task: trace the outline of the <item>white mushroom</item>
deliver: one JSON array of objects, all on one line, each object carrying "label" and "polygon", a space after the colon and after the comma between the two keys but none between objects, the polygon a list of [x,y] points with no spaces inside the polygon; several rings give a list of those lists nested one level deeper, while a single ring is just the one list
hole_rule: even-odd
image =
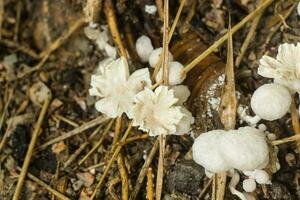
[{"label": "white mushroom", "polygon": [[150,38],[147,36],[143,35],[139,37],[136,42],[136,49],[137,53],[141,59],[142,62],[147,62],[152,51],[153,51],[153,47]]},{"label": "white mushroom", "polygon": [[[153,50],[150,54],[148,61],[151,67],[154,68],[155,68],[156,64],[158,63],[160,58],[160,54],[162,53],[163,49],[162,47],[158,48],[157,48]],[[173,56],[169,51],[168,60],[169,62],[173,61]]]},{"label": "white mushroom", "polygon": [[264,133],[260,132],[258,129],[251,127],[242,127],[237,130],[228,131],[224,134],[218,140],[217,147],[220,153],[227,165],[239,170],[247,171],[251,171],[251,170],[264,168],[267,164],[269,160],[269,152],[267,143],[265,139]]},{"label": "white mushroom", "polygon": [[[181,73],[183,69],[183,65],[181,63],[177,62],[169,62],[169,69],[168,67],[169,75],[168,73],[169,81],[169,85],[176,85],[181,84],[184,80],[186,76],[184,75],[183,77]],[[163,70],[162,67],[158,73],[157,72],[156,78],[156,82],[160,82],[162,79],[163,74]]]},{"label": "white mushroom", "polygon": [[192,147],[193,159],[195,162],[202,166],[207,170],[214,173],[225,171],[229,170],[230,168],[225,162],[219,152],[217,146],[219,137],[227,132],[223,130],[213,130],[202,134],[196,138]]},{"label": "white mushroom", "polygon": [[183,105],[184,102],[186,102],[191,93],[190,92],[187,86],[181,85],[176,85],[178,86],[174,86],[170,88],[174,91],[174,96],[179,99],[178,100],[177,105]]},{"label": "white mushroom", "polygon": [[253,176],[257,183],[262,184],[269,184],[271,183],[270,180],[268,173],[265,171],[260,169],[256,169],[255,171],[254,169]]},{"label": "white mushroom", "polygon": [[252,96],[251,101],[251,107],[254,113],[258,116],[263,119],[272,121],[273,120],[279,119],[285,115],[288,111],[290,107],[291,103],[291,96],[288,90],[283,86],[275,83],[270,83],[272,84],[267,84],[263,85],[256,90]]},{"label": "white mushroom", "polygon": [[256,183],[255,180],[250,178],[251,179],[246,179],[244,180],[242,186],[243,184],[243,187],[244,191],[248,192],[252,192],[255,191],[256,187]]}]

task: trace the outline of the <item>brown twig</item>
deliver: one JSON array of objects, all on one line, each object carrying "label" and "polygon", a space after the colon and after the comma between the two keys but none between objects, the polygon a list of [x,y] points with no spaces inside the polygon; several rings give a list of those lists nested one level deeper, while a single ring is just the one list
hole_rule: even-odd
[{"label": "brown twig", "polygon": [[161,198],[162,189],[163,185],[164,165],[164,156],[165,148],[166,136],[164,135],[159,135],[159,157],[157,173],[156,185],[156,189],[155,198],[156,200],[160,200]]},{"label": "brown twig", "polygon": [[[292,124],[295,135],[300,135],[300,129],[299,116],[298,109],[297,111],[295,100],[293,95],[292,99],[291,108],[290,106],[292,120]],[[298,140],[297,144],[297,148],[300,153],[300,143]]]},{"label": "brown twig", "polygon": [[189,29],[191,24],[191,21],[194,16],[196,12],[196,8],[198,1],[193,1],[193,2],[185,19],[180,31],[181,33],[185,33],[188,32]]},{"label": "brown twig", "polygon": [[113,178],[111,181],[110,181],[108,185],[109,185],[108,187],[109,193],[112,197],[113,200],[119,200],[119,198],[117,194],[115,193],[114,188],[115,185],[121,182],[121,179],[118,177]]},{"label": "brown twig", "polygon": [[135,186],[131,194],[130,199],[131,200],[135,200],[138,194],[144,179],[147,173],[149,167],[158,149],[159,143],[159,139],[158,137],[153,145],[151,150],[142,168],[136,181]]},{"label": "brown twig", "polygon": [[[257,27],[259,23],[264,11],[263,11],[257,15],[254,19],[252,23],[248,33],[241,47],[240,52],[236,59],[235,64],[236,67],[239,67],[240,64],[246,52],[246,51],[252,40],[255,36]],[[260,0],[259,6],[260,5],[263,3],[263,0]]]},{"label": "brown twig", "polygon": [[117,24],[117,21],[114,9],[114,6],[111,0],[104,0],[104,12],[106,16],[109,27],[115,43],[119,50],[119,54],[127,59],[127,54],[123,44],[121,38]]},{"label": "brown twig", "polygon": [[155,0],[156,5],[158,12],[159,17],[161,21],[164,21],[164,9],[163,0]]},{"label": "brown twig", "polygon": [[22,188],[25,178],[33,153],[34,148],[40,132],[43,121],[47,111],[47,109],[50,103],[50,98],[47,98],[44,103],[41,111],[35,128],[27,151],[23,164],[18,181],[15,192],[13,198],[13,200],[18,200],[21,193]]},{"label": "brown twig", "polygon": [[147,200],[153,200],[153,175],[152,168],[148,168],[147,175]]},{"label": "brown twig", "polygon": [[[213,52],[228,39],[229,34],[227,33],[223,36],[212,45],[206,50],[201,54],[198,56],[191,62],[187,65],[185,67],[182,72],[182,75],[186,74],[188,72],[195,67],[199,63],[209,55]],[[244,19],[234,26],[231,30],[232,34],[233,34],[239,30],[241,28],[248,22],[253,19],[260,13],[265,10],[268,6],[276,0],[265,0],[262,5],[257,7],[254,11],[248,14]]]},{"label": "brown twig", "polygon": [[[90,198],[90,200],[93,200],[95,197],[97,193],[101,188],[108,173],[110,168],[114,162],[122,148],[121,144],[120,146],[119,144],[118,146],[114,151],[114,152],[105,169],[102,176],[101,177],[92,194]],[[125,141],[131,132],[132,125],[132,121],[127,128],[127,129],[125,133],[121,139],[120,141],[121,143]]]},{"label": "brown twig", "polygon": [[98,149],[103,142],[108,133],[112,126],[114,122],[114,120],[111,120],[108,124],[103,133],[102,133],[100,138],[94,147],[78,162],[78,165],[82,165],[83,161],[84,163],[88,157]]},{"label": "brown twig", "polygon": [[74,129],[69,132],[65,133],[62,135],[47,142],[37,148],[37,150],[42,150],[49,146],[53,144],[67,139],[76,135],[84,132],[84,131],[94,127],[107,121],[110,119],[102,116],[100,116],[96,118]]},{"label": "brown twig", "polygon": [[127,170],[125,166],[124,159],[122,153],[123,152],[120,152],[117,159],[117,162],[119,170],[122,183],[121,194],[122,200],[128,200],[128,194],[129,188],[128,179]]}]

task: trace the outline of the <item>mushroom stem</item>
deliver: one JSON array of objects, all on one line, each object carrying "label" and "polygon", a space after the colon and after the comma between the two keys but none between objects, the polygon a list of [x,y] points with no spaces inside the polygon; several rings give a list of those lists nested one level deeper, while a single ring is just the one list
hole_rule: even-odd
[{"label": "mushroom stem", "polygon": [[247,199],[244,194],[240,192],[237,190],[236,189],[237,184],[239,183],[240,177],[239,173],[235,170],[234,170],[232,174],[231,173],[232,177],[231,180],[229,184],[229,189],[231,193],[237,196],[242,200],[247,200]]}]

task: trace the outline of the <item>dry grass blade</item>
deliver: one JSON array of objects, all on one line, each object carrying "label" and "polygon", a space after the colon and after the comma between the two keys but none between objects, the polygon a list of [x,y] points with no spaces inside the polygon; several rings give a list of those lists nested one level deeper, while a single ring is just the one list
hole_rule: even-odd
[{"label": "dry grass blade", "polygon": [[164,135],[160,135],[159,138],[159,154],[158,167],[157,172],[156,187],[156,191],[155,198],[156,200],[160,200],[161,198],[163,184],[164,166],[164,156],[165,148],[166,136]]},{"label": "dry grass blade", "polygon": [[62,135],[47,142],[39,147],[38,146],[38,150],[42,150],[49,146],[53,144],[67,139],[71,137],[84,132],[84,131],[94,127],[107,121],[110,119],[102,116],[100,116],[96,118],[95,119],[88,122],[82,125],[81,126],[74,129],[73,130]]},{"label": "dry grass blade", "polygon": [[283,144],[291,142],[300,141],[300,134],[298,134],[296,135],[282,139],[277,139],[279,140],[272,141],[272,145],[276,146],[277,145]]},{"label": "dry grass blade", "polygon": [[138,194],[144,179],[147,173],[149,167],[158,149],[159,142],[159,138],[157,138],[157,139],[153,145],[153,146],[142,168],[136,181],[135,187],[134,188],[131,194],[130,200],[135,200]]},{"label": "dry grass blade", "polygon": [[213,180],[213,179],[212,177],[209,181],[204,187],[199,195],[198,199],[199,197],[199,200],[200,200],[204,198],[204,197],[207,193],[209,189],[212,184]]},{"label": "dry grass blade", "polygon": [[[228,33],[227,33],[218,40],[205,51],[197,57],[190,63],[184,68],[182,73],[184,74],[188,72],[195,67],[199,63],[207,57],[207,56],[213,52],[221,45],[226,41],[228,37]],[[260,13],[264,11],[272,2],[277,1],[275,0],[265,0],[264,3],[248,15],[241,21],[232,28],[232,34],[233,34],[241,28],[248,22],[253,19]]]},{"label": "dry grass blade", "polygon": [[[235,94],[235,90],[234,67],[233,50],[232,37],[231,28],[229,24],[228,36],[227,55],[227,61],[225,71],[225,81],[224,92],[221,98],[221,102],[219,110],[221,122],[222,122],[226,130],[233,129],[235,128],[236,120],[236,108],[237,102]],[[217,200],[222,200],[224,199],[226,183],[226,176],[227,178],[226,172],[220,172],[215,175],[216,180],[215,178],[216,183],[213,185],[217,188],[214,189],[215,193],[216,194],[212,196]]]},{"label": "dry grass blade", "polygon": [[113,39],[120,52],[119,53],[119,54],[127,59],[127,54],[121,39],[121,37],[118,29],[116,17],[114,9],[114,6],[111,0],[105,0],[104,3],[104,10],[107,20]]},{"label": "dry grass blade", "polygon": [[47,109],[50,103],[50,98],[47,98],[44,103],[37,122],[36,126],[32,135],[32,137],[26,154],[21,171],[16,188],[13,198],[13,200],[18,200],[21,193],[22,188],[25,178],[33,153],[34,148],[40,132],[43,121],[47,111]]},{"label": "dry grass blade", "polygon": [[[112,165],[120,152],[122,148],[122,145],[118,145],[110,159],[103,173],[103,174],[100,179],[93,192],[91,198],[90,196],[90,200],[93,200],[95,197],[97,193],[101,188],[101,187],[103,184],[107,175],[108,175],[109,170]],[[131,131],[132,127],[132,122],[131,122],[128,127],[125,133],[120,141],[121,143],[125,142]]]},{"label": "dry grass blade", "polygon": [[[249,45],[254,37],[255,36],[257,27],[263,14],[263,11],[256,16],[258,17],[255,17],[252,23],[248,33],[245,40],[244,41],[241,47],[240,52],[236,59],[235,64],[235,65],[237,68],[240,64],[247,50]],[[263,2],[263,0],[260,0],[260,6]]]},{"label": "dry grass blade", "polygon": [[122,184],[121,193],[121,199],[124,200],[128,200],[128,195],[129,197],[128,193],[129,189],[128,178],[127,170],[125,166],[124,159],[124,158],[122,154],[122,152],[118,155],[117,162],[120,174]]},{"label": "dry grass blade", "polygon": [[12,89],[10,90],[8,90],[8,98],[3,110],[2,113],[0,120],[0,130],[1,132],[2,128],[7,112],[9,106],[12,99],[13,94],[14,90]]}]

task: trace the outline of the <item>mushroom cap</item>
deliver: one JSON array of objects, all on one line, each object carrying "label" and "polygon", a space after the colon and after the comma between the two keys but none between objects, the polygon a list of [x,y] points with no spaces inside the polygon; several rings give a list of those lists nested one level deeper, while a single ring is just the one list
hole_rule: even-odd
[{"label": "mushroom cap", "polygon": [[[150,55],[148,61],[151,67],[154,68],[155,68],[156,64],[159,62],[160,54],[162,53],[163,49],[164,48],[160,47],[155,49],[150,53]],[[169,61],[171,61],[169,62],[173,61],[173,56],[169,51],[168,60]]]},{"label": "mushroom cap", "polygon": [[221,137],[218,138],[218,145],[217,147],[221,155],[226,163],[233,168],[244,171],[250,171],[256,169],[260,169],[266,166],[269,160],[269,153],[268,146],[263,133],[257,129],[249,126],[247,127],[242,127],[237,130],[228,131]]},{"label": "mushroom cap", "polygon": [[222,130],[215,130],[204,133],[203,133],[196,138],[192,147],[193,160],[198,164],[202,166],[207,170],[214,173],[229,170],[230,168],[224,161],[218,150],[217,146],[218,144],[218,140],[220,136],[226,133],[226,131]]},{"label": "mushroom cap", "polygon": [[262,184],[268,184],[270,183],[270,179],[269,174],[265,171],[260,169],[256,169],[255,171],[254,169],[253,176],[257,183]]},{"label": "mushroom cap", "polygon": [[[176,85],[181,84],[184,80],[186,76],[184,74],[183,78],[181,72],[184,67],[183,66],[181,63],[174,61],[176,62],[169,62],[169,69],[168,67],[169,75],[169,85]],[[160,82],[162,79],[163,74],[163,70],[162,67],[158,73],[157,72],[156,78],[156,82]]]},{"label": "mushroom cap", "polygon": [[244,180],[242,186],[243,184],[243,189],[247,192],[253,192],[256,188],[256,183],[254,179],[246,179]]},{"label": "mushroom cap", "polygon": [[147,36],[143,35],[139,37],[136,42],[136,49],[137,53],[141,59],[142,62],[147,62],[151,53],[153,50],[154,49],[151,42],[150,38]]},{"label": "mushroom cap", "polygon": [[184,102],[186,102],[191,93],[190,92],[190,91],[187,86],[183,85],[176,85],[178,86],[174,86],[170,88],[174,91],[174,95],[177,99],[178,97],[178,102],[175,104],[179,105],[183,105]]},{"label": "mushroom cap", "polygon": [[279,119],[285,115],[288,111],[290,107],[291,103],[291,96],[288,90],[288,89],[281,85],[274,83],[270,83],[272,84],[267,84],[263,85],[256,90],[252,96],[251,101],[251,107],[255,114],[259,116],[260,118],[271,121],[274,120]]}]

